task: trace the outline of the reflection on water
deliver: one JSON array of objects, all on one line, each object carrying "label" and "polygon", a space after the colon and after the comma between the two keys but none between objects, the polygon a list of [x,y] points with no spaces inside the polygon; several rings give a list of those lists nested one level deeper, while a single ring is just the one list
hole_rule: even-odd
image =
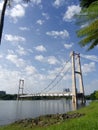
[{"label": "reflection on water", "polygon": [[0,101],[0,125],[3,125],[11,123],[17,120],[28,118],[32,118],[37,117],[41,115],[52,114],[61,113],[65,113],[69,111],[75,110],[76,108],[76,106],[73,106],[71,100],[61,99],[59,100],[41,100],[19,101]]},{"label": "reflection on water", "polygon": [[21,119],[25,117],[25,118],[36,117],[40,115],[53,114],[60,113],[64,113],[72,110],[71,107],[72,109],[71,105],[71,101],[69,100],[65,100],[66,99],[62,100],[46,100],[30,101],[21,101],[17,102],[17,105],[16,114],[17,112],[16,117],[17,115],[16,119]]}]

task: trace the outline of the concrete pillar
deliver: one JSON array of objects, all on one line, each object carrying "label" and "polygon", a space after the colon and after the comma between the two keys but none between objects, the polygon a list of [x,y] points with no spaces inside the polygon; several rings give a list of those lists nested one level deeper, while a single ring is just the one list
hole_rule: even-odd
[{"label": "concrete pillar", "polygon": [[82,73],[80,60],[80,55],[78,55],[78,72],[80,72],[79,77],[79,81],[80,89],[80,93],[83,93],[84,95],[84,91],[83,80]]},{"label": "concrete pillar", "polygon": [[19,99],[19,95],[23,95],[24,85],[24,80],[20,79],[19,82],[19,87],[18,91],[17,100]]},{"label": "concrete pillar", "polygon": [[74,50],[71,54],[72,62],[72,102],[76,104],[77,104],[77,98],[76,85],[76,81],[75,68],[75,55]]},{"label": "concrete pillar", "polygon": [[81,67],[80,56],[80,54],[78,54],[78,66],[79,78],[79,83],[80,89],[80,93],[82,93],[82,98],[81,96],[82,102],[83,103],[85,103],[85,99],[84,94],[85,96],[84,90],[83,79]]},{"label": "concrete pillar", "polygon": [[[71,54],[72,62],[72,102],[77,104],[78,98],[80,98],[83,104],[84,103],[85,103],[84,88],[83,84],[83,80],[81,66],[80,58],[80,54],[78,54],[73,51]],[[79,77],[79,81],[80,93],[77,93],[76,80],[76,75],[77,73]],[[78,66],[76,66],[75,59],[76,61],[76,55],[77,57]],[[75,68],[77,67],[77,69]]]}]

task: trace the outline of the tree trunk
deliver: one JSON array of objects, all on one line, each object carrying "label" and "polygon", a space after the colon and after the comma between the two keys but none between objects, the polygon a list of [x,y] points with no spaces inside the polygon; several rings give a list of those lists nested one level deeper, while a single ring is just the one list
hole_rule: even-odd
[{"label": "tree trunk", "polygon": [[3,8],[2,9],[1,14],[0,18],[1,16],[0,21],[0,43],[1,45],[2,34],[3,32],[4,20],[5,13],[8,0],[4,0]]}]

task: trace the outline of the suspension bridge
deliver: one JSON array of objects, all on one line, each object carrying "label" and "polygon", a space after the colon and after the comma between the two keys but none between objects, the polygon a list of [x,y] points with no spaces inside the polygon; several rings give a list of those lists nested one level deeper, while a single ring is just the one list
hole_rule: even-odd
[{"label": "suspension bridge", "polygon": [[[24,94],[24,80],[20,79],[19,82],[18,96],[17,97],[18,100],[22,98],[35,97],[41,97],[46,96],[44,97],[55,96],[53,97],[57,96],[59,97],[62,96],[70,96],[72,97],[72,101],[73,103],[77,103],[78,99],[81,99],[82,103],[85,103],[85,94],[84,94],[85,92],[84,91],[83,80],[81,66],[80,55],[79,53],[75,53],[74,51],[72,52],[71,53],[68,61],[66,61],[66,62],[59,72],[51,82],[44,88],[40,92],[36,93],[28,94]],[[51,92],[49,91],[56,87],[59,82],[64,78],[69,71],[70,67],[71,66],[68,66],[68,62],[69,63],[71,63],[72,75],[72,89],[71,91],[55,92]],[[75,75],[78,75],[78,79],[79,83],[78,87],[80,91],[78,92],[77,93],[77,88],[76,84],[77,80],[77,76]],[[67,68],[66,70],[65,68],[67,65],[68,67]]]}]

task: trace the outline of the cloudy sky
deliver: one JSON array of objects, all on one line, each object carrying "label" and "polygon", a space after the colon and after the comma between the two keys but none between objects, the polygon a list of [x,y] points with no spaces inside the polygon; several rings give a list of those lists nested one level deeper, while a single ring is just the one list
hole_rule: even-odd
[{"label": "cloudy sky", "polygon": [[[78,43],[81,40],[77,37],[76,32],[80,27],[76,24],[76,18],[75,20],[74,15],[79,13],[81,9],[79,6],[79,1],[77,0],[33,0],[29,3],[24,3],[19,0],[12,0],[11,7],[7,7],[5,18],[4,28],[3,32],[2,43],[0,47],[0,90],[6,91],[7,93],[11,93],[13,94],[18,92],[19,79],[23,79],[25,83],[24,88],[24,93],[33,93],[45,91],[49,92],[50,91],[54,92],[61,91],[65,88],[71,88],[71,62],[69,59],[70,51],[74,51],[81,54],[81,61],[83,74],[84,84],[86,94],[90,93],[98,89],[98,47],[88,52],[87,53],[86,48],[81,48]],[[4,1],[0,0],[0,13],[1,11],[3,2]],[[58,85],[56,85],[58,81],[60,81]],[[51,83],[53,80],[53,84]]]}]

